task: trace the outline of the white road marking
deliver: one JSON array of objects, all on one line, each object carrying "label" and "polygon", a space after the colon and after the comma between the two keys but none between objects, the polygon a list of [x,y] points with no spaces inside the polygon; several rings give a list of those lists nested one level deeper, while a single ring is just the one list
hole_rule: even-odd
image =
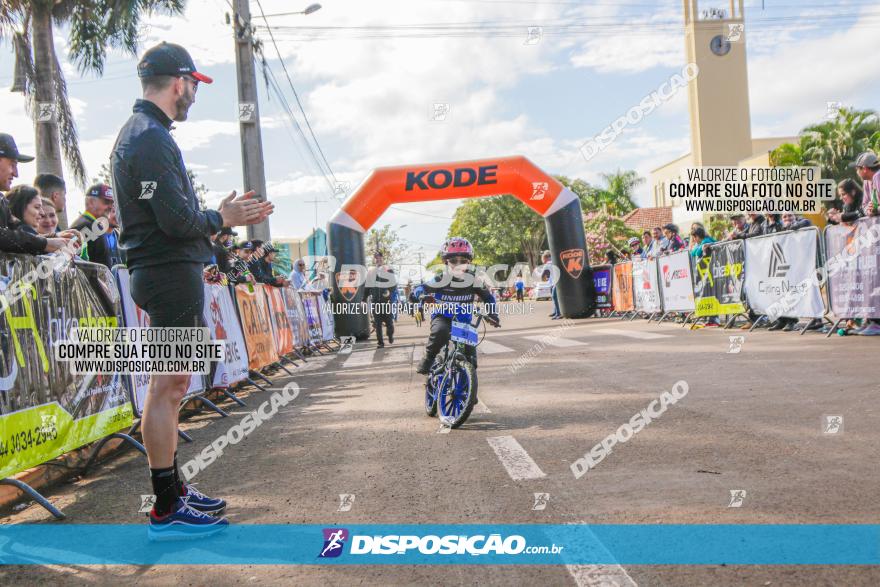
[{"label": "white road marking", "polygon": [[582,341],[552,336],[552,333],[547,335],[541,335],[525,336],[521,338],[536,341],[548,346],[563,348],[578,346],[583,346],[589,344]]},{"label": "white road marking", "polygon": [[473,412],[480,413],[484,413],[488,414],[492,412],[491,411],[482,400],[478,400]]},{"label": "white road marking", "polygon": [[672,337],[672,335],[628,330],[607,328],[608,329],[599,329],[590,331],[594,333],[613,335],[616,335],[643,340],[652,340]]},{"label": "white road marking", "polygon": [[442,423],[437,431],[438,434],[447,434],[451,432],[451,427],[445,426]]},{"label": "white road marking", "polygon": [[477,348],[479,353],[488,354],[496,354],[515,351],[511,348],[498,343],[493,342],[487,339],[484,339]]},{"label": "white road marking", "polygon": [[566,568],[573,578],[577,587],[606,587],[610,585],[618,587],[637,587],[637,584],[620,565],[566,565]]},{"label": "white road marking", "polygon": [[[593,564],[567,564],[566,568],[573,578],[578,587],[605,587],[611,585],[619,587],[637,587],[637,584],[621,565],[614,563],[601,565]],[[598,539],[585,522],[582,520],[576,523],[582,526],[581,536],[592,546],[598,545],[602,551],[602,558],[615,560],[610,552]],[[566,555],[564,550],[560,557],[566,561]]]},{"label": "white road marking", "polygon": [[370,364],[373,362],[376,351],[374,347],[373,349],[369,349],[357,351],[353,351],[348,359],[343,364],[343,368],[347,368],[365,366]]},{"label": "white road marking", "polygon": [[513,480],[522,480],[544,478],[546,475],[513,436],[487,437],[488,442]]}]

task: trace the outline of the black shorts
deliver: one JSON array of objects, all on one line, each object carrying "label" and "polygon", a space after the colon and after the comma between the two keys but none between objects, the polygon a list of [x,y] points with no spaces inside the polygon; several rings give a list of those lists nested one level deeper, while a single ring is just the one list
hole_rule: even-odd
[{"label": "black shorts", "polygon": [[200,327],[204,325],[203,316],[204,295],[203,272],[203,264],[185,262],[143,267],[131,268],[131,292],[134,302],[149,315],[151,327]]}]

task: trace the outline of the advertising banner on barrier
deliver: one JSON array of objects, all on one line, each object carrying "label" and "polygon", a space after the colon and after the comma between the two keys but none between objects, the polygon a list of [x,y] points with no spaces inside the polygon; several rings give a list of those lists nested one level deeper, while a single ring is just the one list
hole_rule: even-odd
[{"label": "advertising banner on barrier", "polygon": [[303,304],[310,343],[317,344],[323,342],[323,335],[320,316],[320,310],[317,299],[319,294],[312,292],[300,292],[301,300]]},{"label": "advertising banner on barrier", "polygon": [[323,340],[328,341],[335,339],[335,327],[334,318],[331,309],[330,304],[324,300],[323,295],[319,294],[317,297],[320,313],[321,325]]},{"label": "advertising banner on barrier", "polygon": [[132,422],[132,406],[121,375],[74,374],[72,362],[54,360],[53,344],[67,339],[72,327],[113,327],[121,325],[122,317],[118,290],[112,275],[106,267],[90,263],[77,263],[44,271],[47,256],[0,255],[0,332],[0,478],[10,476],[130,426]]},{"label": "advertising banner on barrier", "polygon": [[[880,217],[867,217],[860,220],[853,225],[843,225],[829,226],[825,232],[825,241],[828,275],[828,286],[831,310],[838,318],[880,318],[880,273],[877,266],[880,258],[880,240],[870,232],[880,230]],[[841,260],[832,267],[833,259]]]},{"label": "advertising banner on barrier", "polygon": [[612,306],[615,311],[620,312],[626,312],[634,310],[634,304],[632,284],[632,275],[633,269],[631,260],[630,262],[619,263],[614,266],[614,276],[612,282]]},{"label": "advertising banner on barrier", "polygon": [[635,310],[642,312],[653,313],[661,311],[661,303],[658,285],[656,261],[652,260],[643,260],[639,259],[632,261],[633,269],[633,287],[635,294]]},{"label": "advertising banner on barrier", "polygon": [[300,348],[308,346],[308,332],[305,315],[305,311],[299,293],[295,291],[290,287],[285,287],[281,289],[283,297],[288,320],[293,334],[295,347]]},{"label": "advertising banner on barrier", "polygon": [[290,324],[287,317],[287,312],[281,290],[279,288],[271,286],[264,286],[264,291],[267,297],[270,321],[276,349],[280,355],[286,355],[293,352],[293,335]]},{"label": "advertising banner on barrier", "polygon": [[248,364],[250,369],[258,370],[278,360],[278,354],[275,346],[263,283],[253,286],[253,293],[246,284],[237,284],[235,288],[235,295],[248,354]]},{"label": "advertising banner on barrier", "polygon": [[690,312],[695,310],[694,291],[691,276],[690,254],[688,250],[681,250],[668,255],[659,257],[657,261],[659,267],[663,312],[677,311],[682,312]]},{"label": "advertising banner on barrier", "polygon": [[[149,317],[145,311],[136,305],[131,296],[130,287],[130,275],[128,269],[122,266],[116,266],[113,271],[116,276],[123,313],[125,326],[146,328],[150,326]],[[131,389],[133,403],[136,415],[141,415],[149,386],[150,374],[142,373],[125,376]],[[197,395],[205,390],[204,378],[200,375],[193,375],[186,396]]]},{"label": "advertising banner on barrier", "polygon": [[205,324],[211,331],[213,341],[225,340],[225,361],[215,363],[215,369],[213,373],[212,388],[223,388],[231,386],[247,378],[249,369],[247,351],[243,333],[237,317],[230,290],[227,286],[205,283],[205,297],[204,318]]},{"label": "advertising banner on barrier", "polygon": [[[790,231],[746,239],[745,247],[745,292],[750,308],[760,315],[765,315],[774,303],[782,311],[777,315],[795,318],[817,318],[822,316],[825,310],[821,293],[815,279],[817,264],[818,229],[812,227],[795,231]],[[781,304],[783,297],[787,302]]]},{"label": "advertising banner on barrier", "polygon": [[596,297],[596,309],[602,309],[611,308],[611,293],[612,267],[609,265],[600,265],[593,267],[593,278]]},{"label": "advertising banner on barrier", "polygon": [[723,314],[736,314],[745,312],[743,301],[744,269],[744,248],[742,240],[733,240],[707,246],[709,253],[696,263],[694,289],[696,316],[715,316]]}]

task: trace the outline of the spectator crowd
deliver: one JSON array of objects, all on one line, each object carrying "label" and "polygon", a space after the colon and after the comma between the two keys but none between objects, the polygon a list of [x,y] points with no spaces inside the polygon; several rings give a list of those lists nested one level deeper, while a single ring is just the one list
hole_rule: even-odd
[{"label": "spectator crowd", "polygon": [[[874,152],[866,152],[859,155],[850,165],[862,181],[862,185],[850,178],[840,181],[837,186],[837,198],[825,214],[828,223],[850,225],[863,217],[880,215],[880,161]],[[631,259],[652,259],[686,249],[696,261],[711,253],[709,246],[717,241],[710,236],[705,226],[699,222],[693,222],[690,228],[689,237],[682,239],[678,226],[671,223],[642,232],[641,239],[632,236],[627,243],[628,247],[618,254],[609,250],[605,257],[610,264]],[[813,225],[810,220],[791,213],[765,215],[753,213],[745,215],[739,214],[731,216],[732,227],[721,240],[726,241],[751,238],[786,231],[799,230]],[[858,327],[853,323],[847,325],[856,334],[868,336],[880,335],[880,320],[866,320]],[[783,317],[767,325],[768,330],[795,331],[798,319]],[[823,328],[822,319],[813,319],[804,327],[808,330],[819,330]],[[742,329],[750,329],[759,318],[750,310],[749,321],[742,325]],[[718,322],[713,318],[707,326],[719,326]]]},{"label": "spectator crowd", "polygon": [[[0,132],[0,248],[0,252],[37,255],[57,253],[65,249],[85,260],[111,267],[125,263],[124,251],[119,247],[119,230],[112,187],[101,182],[91,186],[85,191],[85,210],[71,222],[68,229],[59,230],[59,217],[65,209],[67,188],[63,179],[51,173],[36,174],[32,185],[25,183],[12,184],[19,176],[19,164],[31,163],[35,157],[20,153],[12,136]],[[278,251],[271,243],[255,240],[238,243],[233,239],[238,234],[230,228],[222,228],[212,239],[213,263],[205,268],[205,277],[208,282],[264,284],[279,287],[291,284],[297,289],[324,289],[324,283],[308,282],[304,260],[296,260],[289,277],[279,274],[275,266]]]}]

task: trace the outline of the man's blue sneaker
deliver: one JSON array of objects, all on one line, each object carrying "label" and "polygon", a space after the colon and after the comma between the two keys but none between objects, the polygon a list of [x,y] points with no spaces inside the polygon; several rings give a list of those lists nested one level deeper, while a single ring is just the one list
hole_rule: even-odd
[{"label": "man's blue sneaker", "polygon": [[228,521],[224,518],[219,518],[200,512],[187,503],[187,499],[179,498],[175,504],[174,511],[164,516],[157,516],[153,510],[149,514],[148,538],[152,541],[168,541],[187,540],[203,538],[219,533],[228,527]]},{"label": "man's blue sneaker", "polygon": [[222,512],[226,509],[226,503],[223,499],[209,497],[203,494],[192,485],[183,483],[183,492],[181,497],[186,499],[191,507],[199,511],[212,515],[216,515]]}]

